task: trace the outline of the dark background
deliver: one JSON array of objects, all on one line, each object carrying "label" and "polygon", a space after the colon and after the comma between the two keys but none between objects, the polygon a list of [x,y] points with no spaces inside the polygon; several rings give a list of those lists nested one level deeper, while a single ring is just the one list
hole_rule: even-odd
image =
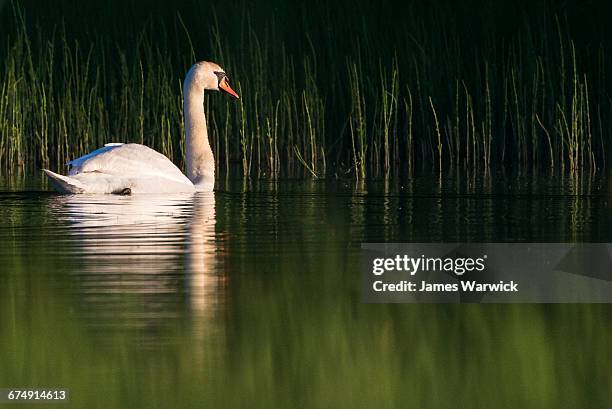
[{"label": "dark background", "polygon": [[[120,135],[137,135],[132,112],[119,120],[117,97],[135,81],[119,79],[137,77],[141,64],[146,70],[160,61],[168,64],[162,75],[172,87],[169,93],[181,95],[176,86],[194,60],[209,59],[220,63],[241,86],[248,121],[243,129],[256,138],[280,100],[281,119],[280,160],[288,166],[280,171],[289,174],[300,167],[293,155],[296,145],[304,157],[312,156],[304,137],[305,124],[301,93],[307,92],[318,138],[318,152],[324,150],[328,169],[338,172],[354,172],[358,161],[353,157],[351,126],[356,111],[347,66],[355,62],[362,82],[367,146],[365,159],[372,174],[384,172],[381,95],[387,92],[393,69],[399,73],[398,105],[391,122],[391,169],[398,172],[416,161],[426,166],[464,166],[484,156],[484,134],[492,134],[491,155],[468,167],[495,165],[557,167],[569,161],[566,147],[578,140],[574,167],[604,168],[612,119],[610,61],[612,4],[602,1],[344,1],[233,1],[122,1],[88,2],[62,0],[51,2],[5,2],[1,14],[4,56],[23,28],[29,37],[34,68],[50,63],[45,52],[50,38],[62,37],[68,45],[78,45],[74,60],[81,65],[80,57],[91,51],[93,64],[85,70],[101,70],[100,96],[108,125],[96,125],[99,141],[88,142],[73,153],[56,152],[54,145],[40,146],[33,136],[28,155],[39,166],[63,160]],[[227,115],[217,108],[217,122],[230,125],[211,127],[212,137],[219,139],[213,148],[237,164],[246,156],[234,135],[242,126],[232,105]],[[180,162],[180,113],[171,114],[170,130],[161,130],[152,122],[159,114],[147,113],[143,140],[160,150],[159,133],[172,134],[174,149],[163,152]],[[455,117],[470,117],[461,98],[469,98],[475,125],[471,135]],[[578,95],[590,117],[577,115],[571,101]],[[412,120],[407,115],[408,88],[414,101]],[[478,140],[473,157],[468,158],[469,140]],[[269,152],[255,144],[254,156],[269,156]],[[563,130],[576,120],[578,136]],[[415,138],[412,145],[404,141],[410,125]],[[56,63],[52,70],[60,74],[66,70]],[[583,91],[576,88],[576,81],[586,83]],[[49,150],[50,160],[39,152]],[[257,165],[266,174],[270,167]],[[83,133],[76,127],[71,134]],[[286,107],[293,104],[295,113]]]}]

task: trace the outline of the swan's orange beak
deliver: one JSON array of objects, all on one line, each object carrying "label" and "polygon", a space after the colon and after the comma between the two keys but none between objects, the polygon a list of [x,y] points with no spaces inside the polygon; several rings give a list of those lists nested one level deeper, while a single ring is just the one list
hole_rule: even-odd
[{"label": "swan's orange beak", "polygon": [[227,81],[227,78],[223,78],[219,84],[219,88],[224,91],[236,98],[240,98],[238,94],[232,89]]}]

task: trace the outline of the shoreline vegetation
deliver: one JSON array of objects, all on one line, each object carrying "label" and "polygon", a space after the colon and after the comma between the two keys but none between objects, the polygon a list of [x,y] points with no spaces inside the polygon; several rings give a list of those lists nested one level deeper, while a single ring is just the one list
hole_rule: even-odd
[{"label": "shoreline vegetation", "polygon": [[[182,113],[182,78],[190,65],[200,59],[213,60],[225,68],[242,99],[236,101],[207,94],[205,105],[211,141],[217,160],[217,176],[224,176],[235,170],[246,177],[392,177],[420,169],[486,171],[494,167],[517,169],[547,169],[571,174],[605,169],[612,124],[609,70],[611,56],[595,21],[584,19],[593,29],[586,34],[569,19],[567,10],[554,8],[554,2],[498,6],[493,2],[472,0],[462,6],[471,10],[460,12],[452,2],[438,2],[436,6],[409,3],[400,9],[392,3],[377,6],[363,2],[329,4],[310,3],[310,7],[275,4],[263,7],[233,0],[222,7],[195,2],[187,9],[155,13],[155,6],[144,18],[130,18],[127,10],[111,9],[96,17],[94,9],[72,11],[83,16],[78,22],[65,11],[68,3],[58,6],[56,18],[23,3],[6,4],[0,12],[4,40],[0,46],[0,173],[47,168],[64,170],[62,164],[110,142],[141,142],[169,156],[179,167],[183,166],[184,136]],[[513,7],[518,18],[504,15]]]}]

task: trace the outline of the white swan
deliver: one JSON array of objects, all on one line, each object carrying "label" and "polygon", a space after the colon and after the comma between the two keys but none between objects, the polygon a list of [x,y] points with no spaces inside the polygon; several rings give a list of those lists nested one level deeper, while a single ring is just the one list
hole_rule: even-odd
[{"label": "white swan", "polygon": [[215,178],[215,163],[213,153],[209,143],[203,104],[205,90],[222,90],[239,99],[238,94],[230,87],[226,73],[215,63],[202,61],[193,65],[187,74],[184,83],[184,114],[186,134],[186,176],[165,156],[146,146],[132,143],[112,143],[68,163],[70,168],[68,176],[60,175],[49,170],[43,169],[56,189],[63,193],[131,194],[136,193],[175,193],[213,190]]}]

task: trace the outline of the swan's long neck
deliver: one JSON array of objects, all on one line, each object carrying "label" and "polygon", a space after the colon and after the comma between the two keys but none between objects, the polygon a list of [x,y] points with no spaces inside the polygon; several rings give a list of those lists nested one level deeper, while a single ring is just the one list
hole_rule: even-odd
[{"label": "swan's long neck", "polygon": [[194,184],[198,190],[212,190],[215,178],[215,163],[213,153],[209,141],[203,104],[204,96],[204,91],[195,84],[194,77],[194,70],[192,69],[187,75],[184,84],[184,113],[186,137],[186,175]]}]

